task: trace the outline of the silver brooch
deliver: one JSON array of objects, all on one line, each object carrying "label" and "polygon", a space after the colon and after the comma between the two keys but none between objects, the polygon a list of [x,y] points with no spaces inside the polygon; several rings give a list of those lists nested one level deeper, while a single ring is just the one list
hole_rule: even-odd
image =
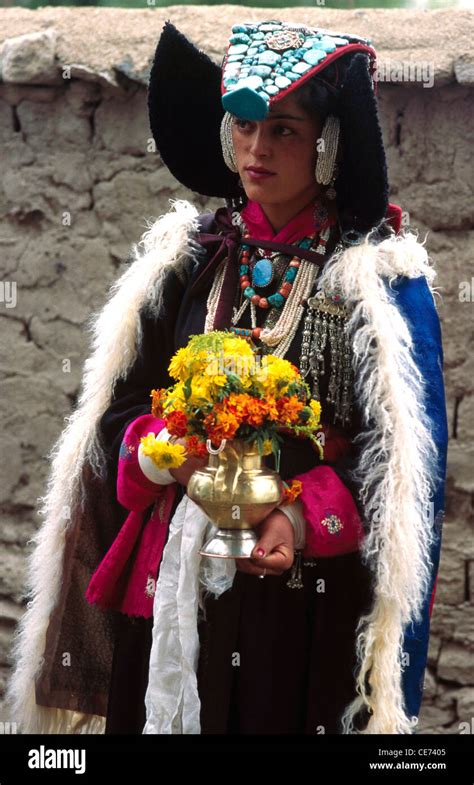
[{"label": "silver brooch", "polygon": [[326,517],[321,521],[321,525],[326,526],[330,534],[336,534],[344,528],[344,525],[338,516],[334,514],[332,514]]}]

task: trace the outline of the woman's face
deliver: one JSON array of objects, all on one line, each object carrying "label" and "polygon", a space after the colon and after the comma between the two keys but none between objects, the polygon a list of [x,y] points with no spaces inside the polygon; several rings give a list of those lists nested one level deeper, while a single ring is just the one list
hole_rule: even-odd
[{"label": "woman's face", "polygon": [[[305,205],[320,192],[320,187],[315,179],[315,168],[317,157],[317,140],[321,135],[322,124],[317,117],[300,108],[295,96],[290,94],[272,106],[267,117],[261,121],[244,120],[234,117],[232,131],[235,156],[241,180],[248,198],[259,202],[263,207],[282,209],[286,205],[295,207],[295,211]],[[246,167],[252,166],[264,168],[272,172],[272,176],[259,179],[252,178]]]}]

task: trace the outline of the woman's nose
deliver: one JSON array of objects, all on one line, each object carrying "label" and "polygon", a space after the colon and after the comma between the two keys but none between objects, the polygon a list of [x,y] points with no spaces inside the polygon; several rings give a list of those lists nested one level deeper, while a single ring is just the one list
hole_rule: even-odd
[{"label": "woman's nose", "polygon": [[250,149],[253,154],[268,154],[270,150],[269,138],[266,130],[261,125],[253,134],[250,141]]}]

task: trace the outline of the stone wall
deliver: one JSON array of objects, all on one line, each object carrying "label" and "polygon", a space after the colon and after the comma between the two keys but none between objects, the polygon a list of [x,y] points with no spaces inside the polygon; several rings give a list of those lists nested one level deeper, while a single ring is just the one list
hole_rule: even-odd
[{"label": "stone wall", "polygon": [[[188,192],[171,176],[152,149],[146,111],[146,85],[151,58],[164,23],[167,18],[219,63],[231,25],[242,20],[242,10],[234,6],[210,7],[175,6],[167,9],[132,10],[46,7],[36,11],[13,8],[0,10],[1,30],[0,130],[2,153],[0,208],[2,364],[3,392],[1,402],[3,420],[0,543],[0,695],[7,675],[7,653],[13,628],[21,615],[25,557],[38,524],[37,499],[45,490],[49,452],[75,402],[88,342],[86,320],[101,305],[133,242],[138,241],[147,220],[169,210],[169,198],[192,198],[199,208],[214,208],[222,204]],[[430,657],[419,729],[437,733],[462,733],[474,723],[473,616],[473,399],[472,324],[473,294],[472,135],[474,65],[469,34],[473,16],[467,11],[334,10],[298,8],[279,13],[281,18],[370,36],[379,53],[379,65],[405,63],[428,64],[432,81],[379,81],[379,98],[388,158],[392,200],[403,207],[406,223],[424,238],[438,271],[438,305],[443,328],[450,437],[447,502],[442,561],[432,623]],[[268,10],[245,8],[245,20],[270,18]]]}]

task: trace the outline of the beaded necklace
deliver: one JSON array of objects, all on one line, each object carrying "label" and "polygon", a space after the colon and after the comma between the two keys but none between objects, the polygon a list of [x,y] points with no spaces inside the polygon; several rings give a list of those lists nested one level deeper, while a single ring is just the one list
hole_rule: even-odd
[{"label": "beaded necklace", "polygon": [[[311,295],[319,267],[307,259],[300,259],[295,255],[288,265],[282,285],[277,293],[267,298],[260,297],[250,285],[249,275],[249,246],[243,243],[240,258],[240,287],[244,297],[244,301],[239,309],[234,308],[231,331],[251,341],[256,339],[262,341],[262,351],[269,351],[278,356],[283,357],[288,349],[297,331],[304,309],[302,302]],[[205,333],[212,330],[228,262],[225,258],[218,269],[207,302],[207,313],[205,325]],[[319,231],[297,243],[301,247],[309,248],[324,256],[331,229],[328,225],[320,233]],[[250,234],[240,213],[236,210],[232,216],[232,223],[240,228],[244,239]],[[251,329],[235,327],[249,304],[251,309]],[[263,327],[257,327],[256,307],[270,311]]]}]

